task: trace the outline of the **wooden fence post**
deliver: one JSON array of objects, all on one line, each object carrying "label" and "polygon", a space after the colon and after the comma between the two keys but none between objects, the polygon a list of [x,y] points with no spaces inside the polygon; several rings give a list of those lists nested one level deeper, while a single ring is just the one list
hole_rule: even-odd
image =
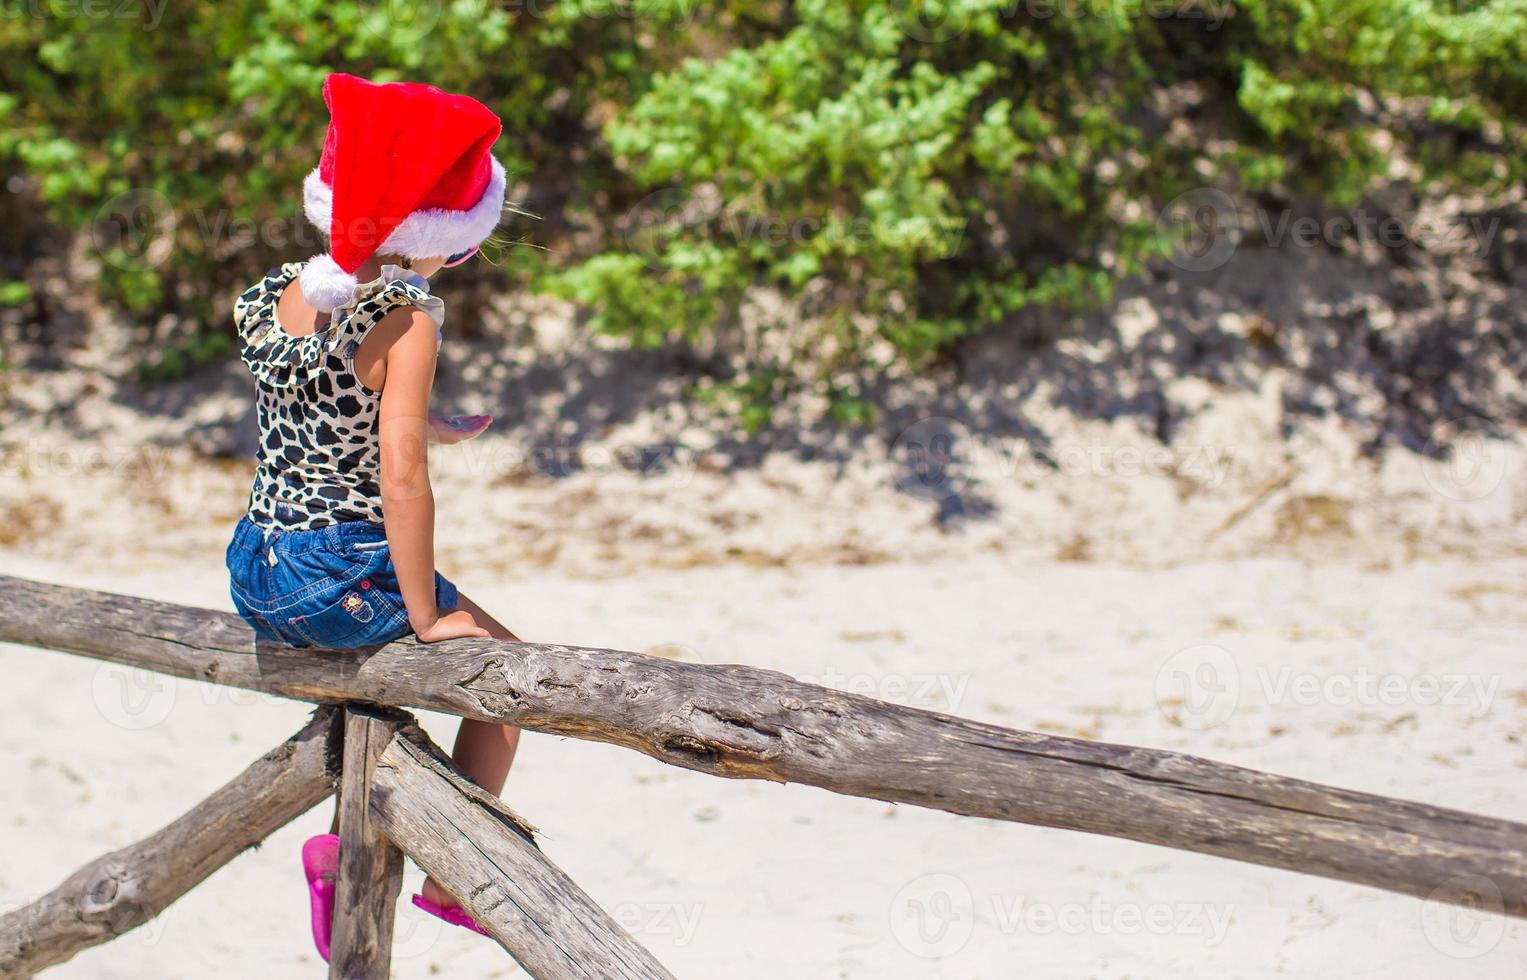
[{"label": "wooden fence post", "polygon": [[1527,824],[1264,773],[1168,751],[1008,729],[803,683],[778,672],[737,665],[683,663],[623,651],[465,638],[424,646],[411,636],[365,652],[295,649],[255,644],[248,626],[231,614],[0,576],[0,641],[57,649],[170,674],[318,702],[357,700],[427,710],[632,748],[669,764],[725,777],[800,783],[870,799],[914,804],[955,813],[1113,836],[1358,883],[1436,901],[1473,905],[1478,897],[1457,883],[1486,880],[1506,915],[1527,918]]},{"label": "wooden fence post", "polygon": [[111,940],[151,919],[222,866],[328,796],[333,790],[333,726],[337,716],[333,708],[321,706],[303,729],[172,823],[147,838],[103,856],[78,870],[50,893],[29,906],[0,917],[0,977],[23,977],[69,959],[84,949]]},{"label": "wooden fence post", "polygon": [[396,907],[402,881],[403,853],[376,827],[369,814],[374,765],[400,725],[399,717],[347,704],[345,712],[343,763],[339,792],[339,834],[341,845],[330,955],[330,980],[369,980],[389,977]]},{"label": "wooden fence post", "polygon": [[415,725],[402,727],[377,764],[370,807],[377,824],[452,895],[537,980],[672,980],[672,975],[538,849],[529,826],[495,797],[466,779]]}]

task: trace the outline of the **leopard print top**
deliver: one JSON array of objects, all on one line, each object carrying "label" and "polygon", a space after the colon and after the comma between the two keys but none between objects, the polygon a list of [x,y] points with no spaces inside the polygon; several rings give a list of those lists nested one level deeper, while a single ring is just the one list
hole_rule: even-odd
[{"label": "leopard print top", "polygon": [[346,521],[383,522],[379,480],[380,457],[377,426],[380,392],[369,389],[357,378],[353,356],[370,329],[388,313],[401,306],[416,306],[432,317],[439,332],[443,324],[444,302],[428,293],[428,280],[399,266],[385,265],[379,278],[356,287],[350,302],[335,309],[328,324],[309,336],[289,336],[277,322],[275,310],[283,288],[299,276],[304,263],[294,261],[273,269],[236,299],[233,318],[243,344],[242,359],[257,381],[258,463],[248,503],[250,519],[262,527],[307,531]]}]

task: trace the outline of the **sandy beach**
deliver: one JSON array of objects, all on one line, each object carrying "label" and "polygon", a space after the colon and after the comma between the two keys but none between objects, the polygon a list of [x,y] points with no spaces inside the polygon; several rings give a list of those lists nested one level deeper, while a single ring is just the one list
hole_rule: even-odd
[{"label": "sandy beach", "polygon": [[[552,575],[462,585],[529,637],[771,667],[830,685],[1011,726],[1184,751],[1264,770],[1514,819],[1527,816],[1527,686],[1520,668],[1526,630],[1527,558],[1425,561],[1399,567],[1280,559],[1193,563],[1161,571],[1069,562],[1022,566],[992,555],[956,560],[794,568],[725,567],[656,571],[615,581]],[[623,749],[529,734],[504,796],[543,831],[543,848],[680,977],[918,978],[1075,977],[1519,977],[1527,960],[1527,925],[1378,891],[1126,842],[842,798],[813,788],[721,780],[671,768]],[[8,823],[0,903],[20,905],[95,855],[158,828],[302,724],[302,704],[136,672],[76,657],[3,646],[3,807]],[[309,942],[297,847],[329,820],[322,806],[244,855],[147,926],[52,971],[59,978],[318,976],[321,966]],[[9,552],[0,561],[8,573],[227,609],[220,560],[58,563]],[[395,977],[504,977],[521,975],[492,943],[399,905]],[[1180,683],[1202,663],[1233,665],[1211,691]],[[451,718],[424,716],[437,741],[450,738]],[[410,864],[404,888],[417,888],[423,874]]]},{"label": "sandy beach", "polygon": [[[1504,312],[1521,305],[1489,282],[1464,283],[1480,313],[1440,322],[1374,278],[1284,251],[1226,267],[1236,292],[1152,284],[1048,348],[995,334],[962,351],[958,371],[888,381],[868,432],[822,430],[781,405],[780,427],[749,440],[684,397],[694,375],[676,352],[638,352],[574,328],[569,309],[541,302],[442,352],[440,410],[496,414],[487,436],[434,454],[440,569],[524,637],[774,668],[830,686],[1013,727],[1179,751],[1290,776],[1524,821],[1527,809],[1527,444],[1517,427],[1523,388]],[[809,787],[726,781],[672,768],[624,749],[528,734],[504,797],[542,831],[543,849],[681,978],[1062,978],[1229,977],[1520,978],[1527,970],[1527,923],[1355,886],[1137,844],[835,796]],[[249,383],[237,363],[150,388],[125,377],[134,337],[103,312],[83,334],[51,337],[32,371],[9,374],[0,404],[0,572],[229,611],[222,551],[248,494],[253,439]],[[131,671],[61,654],[0,645],[2,905],[25,904],[91,858],[160,828],[302,725],[305,705]],[[48,974],[62,978],[255,978],[322,975],[309,935],[298,847],[330,821],[322,806],[242,856],[151,923]],[[403,901],[397,916],[397,978],[517,976],[495,944],[427,918]],[[1434,331],[1467,321],[1491,357],[1459,362],[1422,392],[1412,383]],[[1258,310],[1286,323],[1276,359],[1259,346]],[[437,742],[453,737],[451,718],[424,716]]]}]

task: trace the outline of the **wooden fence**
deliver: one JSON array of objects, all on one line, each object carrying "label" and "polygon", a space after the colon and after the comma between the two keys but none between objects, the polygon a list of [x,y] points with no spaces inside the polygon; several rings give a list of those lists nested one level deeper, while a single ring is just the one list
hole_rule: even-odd
[{"label": "wooden fence", "polygon": [[1267,774],[1171,752],[1011,730],[799,682],[784,674],[745,666],[689,664],[613,650],[473,639],[424,646],[410,638],[364,651],[323,651],[256,645],[246,624],[231,614],[0,576],[0,640],[318,703],[303,729],[167,828],[83,867],[38,902],[0,918],[0,977],[24,977],[146,922],[233,857],[337,791],[343,841],[330,976],[385,978],[404,852],[440,883],[535,978],[668,978],[664,968],[539,851],[529,824],[457,771],[403,709],[424,709],[633,748],[666,763],[719,776],[804,783],[847,795],[1136,840],[1477,907],[1482,879],[1505,914],[1527,918],[1527,825]]}]

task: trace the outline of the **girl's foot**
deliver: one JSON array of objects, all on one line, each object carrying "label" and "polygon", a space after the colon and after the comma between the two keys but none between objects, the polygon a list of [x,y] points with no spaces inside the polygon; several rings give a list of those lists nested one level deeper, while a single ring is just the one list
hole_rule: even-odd
[{"label": "girl's foot", "polygon": [[443,907],[460,906],[459,902],[435,882],[433,878],[427,877],[421,891],[422,897],[433,904]]},{"label": "girl's foot", "polygon": [[311,922],[314,944],[324,961],[329,960],[340,838],[333,834],[322,834],[309,839],[302,848],[302,862],[309,889]]},{"label": "girl's foot", "polygon": [[491,935],[471,918],[454,898],[437,885],[432,879],[427,878],[421,893],[413,897],[413,904],[427,912],[451,924],[467,928],[486,936]]}]

